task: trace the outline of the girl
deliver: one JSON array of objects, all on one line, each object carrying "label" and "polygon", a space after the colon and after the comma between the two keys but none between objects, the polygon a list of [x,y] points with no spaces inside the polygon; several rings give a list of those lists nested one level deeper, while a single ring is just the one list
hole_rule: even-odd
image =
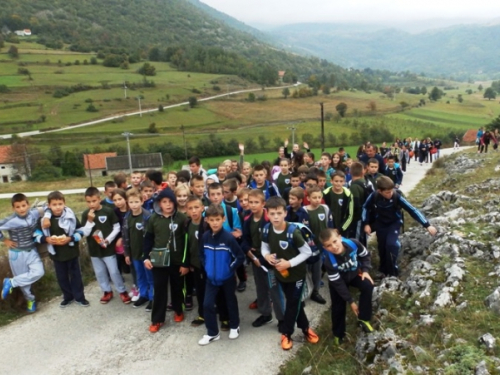
[{"label": "girl", "polygon": [[186,213],[186,205],[188,197],[192,194],[191,193],[189,187],[185,184],[180,184],[175,188],[174,193],[176,197],[177,201],[177,209],[179,212]]},{"label": "girl", "polygon": [[332,156],[332,160],[331,164],[332,168],[336,171],[340,171],[345,172],[345,169],[344,165],[341,161],[341,155],[338,153],[334,153]]}]

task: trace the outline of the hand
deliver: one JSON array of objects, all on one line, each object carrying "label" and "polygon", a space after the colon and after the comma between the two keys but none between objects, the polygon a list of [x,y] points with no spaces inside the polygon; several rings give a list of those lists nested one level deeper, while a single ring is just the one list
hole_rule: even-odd
[{"label": "hand", "polygon": [[309,149],[309,146],[307,142],[303,142],[303,146],[306,150]]},{"label": "hand", "polygon": [[437,231],[437,229],[433,226],[429,226],[428,228],[427,226],[427,230],[432,236],[436,235]]},{"label": "hand", "polygon": [[153,266],[150,260],[148,259],[144,261],[144,265],[146,269],[150,270],[154,267]]},{"label": "hand", "polygon": [[57,245],[57,241],[53,238],[51,236],[47,236],[46,239],[46,243],[52,245]]},{"label": "hand", "polygon": [[41,226],[43,230],[44,229],[50,228],[51,225],[50,220],[49,218],[44,218],[43,217],[42,222]]},{"label": "hand", "polygon": [[117,248],[118,247],[121,247],[123,244],[123,239],[121,238],[119,238],[116,243]]},{"label": "hand", "polygon": [[60,240],[55,244],[58,245],[62,245],[60,246],[66,245],[72,241],[72,237],[71,236],[67,236],[62,239],[58,239]]},{"label": "hand", "polygon": [[289,141],[290,140],[286,139],[284,141],[284,147],[287,147],[289,143]]},{"label": "hand", "polygon": [[370,235],[371,233],[371,229],[370,225],[365,225],[364,230],[367,235]]},{"label": "hand", "polygon": [[95,212],[92,208],[88,213],[87,220],[88,221],[92,223],[94,220],[95,216]]},{"label": "hand", "polygon": [[126,256],[125,259],[125,263],[130,266],[132,262],[131,261],[129,256]]},{"label": "hand", "polygon": [[277,260],[274,254],[269,254],[265,256],[266,261],[271,265],[274,266],[277,262]]},{"label": "hand", "polygon": [[242,155],[244,155],[244,145],[243,143],[239,143],[239,148],[241,156]]},{"label": "hand", "polygon": [[366,279],[365,278],[369,280],[373,286],[374,284],[374,283],[371,277],[368,272],[363,272],[361,275],[362,280]]},{"label": "hand", "polygon": [[282,259],[275,265],[276,270],[280,272],[290,268],[291,266],[290,262],[286,260]]},{"label": "hand", "polygon": [[15,242],[9,239],[5,239],[4,242],[5,245],[9,248],[17,248],[18,244]]},{"label": "hand", "polygon": [[236,238],[240,238],[242,235],[242,231],[238,229],[234,229],[233,232],[230,233]]},{"label": "hand", "polygon": [[181,276],[182,276],[186,275],[189,271],[189,268],[187,267],[182,267],[181,265],[180,270],[179,272]]},{"label": "hand", "polygon": [[351,305],[350,304],[352,310],[357,317],[359,314],[359,310],[357,304],[354,302],[352,302]]}]

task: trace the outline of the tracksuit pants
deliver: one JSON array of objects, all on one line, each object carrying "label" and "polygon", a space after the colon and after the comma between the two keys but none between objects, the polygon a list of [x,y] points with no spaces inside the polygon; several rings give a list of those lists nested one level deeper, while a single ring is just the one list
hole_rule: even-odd
[{"label": "tracksuit pants", "polygon": [[[268,316],[272,316],[272,311],[274,308],[275,315],[279,322],[284,319],[284,314],[281,307],[280,298],[280,290],[277,284],[274,288],[269,276],[269,272],[266,272],[260,267],[255,266],[252,261],[253,274],[256,287],[257,300],[258,310],[261,315]],[[271,270],[271,267],[267,268]]]},{"label": "tracksuit pants", "polygon": [[390,276],[398,276],[398,271],[397,260],[401,246],[399,240],[401,226],[399,223],[396,225],[392,225],[385,228],[377,228],[376,231],[378,246],[378,251],[380,262],[379,271],[385,275]]},{"label": "tracksuit pants", "polygon": [[176,314],[179,315],[183,313],[185,288],[184,277],[180,275],[180,265],[172,265],[168,267],[153,267],[152,272],[153,276],[154,290],[152,316],[151,320],[153,324],[158,323],[164,323],[165,321],[168,298],[168,293],[169,281],[170,283],[170,287],[172,307]]},{"label": "tracksuit pants", "polygon": [[136,285],[139,289],[140,297],[150,299],[148,300],[153,301],[154,295],[154,282],[152,270],[146,269],[142,260],[133,259],[133,267],[131,267],[131,271],[133,269],[136,276]]},{"label": "tracksuit pants", "polygon": [[85,300],[84,289],[79,260],[79,256],[70,260],[64,261],[59,261],[53,260],[53,262],[57,280],[63,294],[63,299],[66,301],[70,301],[74,300],[78,302],[81,302]]},{"label": "tracksuit pants", "polygon": [[306,315],[302,301],[302,296],[305,282],[305,278],[295,282],[282,282],[278,280],[278,282],[283,292],[286,299],[286,305],[283,323],[279,326],[280,333],[287,335],[291,337],[294,331],[295,324],[304,331],[309,328],[309,322]]},{"label": "tracksuit pants", "polygon": [[222,285],[214,285],[210,280],[206,280],[205,298],[203,307],[205,324],[207,329],[207,334],[210,336],[215,336],[219,334],[219,330],[216,313],[216,301],[219,290],[223,293],[225,302],[227,307],[227,312],[229,316],[229,323],[230,329],[234,329],[238,328],[240,323],[238,305],[236,294],[236,278],[233,276],[223,282]]},{"label": "tracksuit pants", "polygon": [[44,274],[44,269],[43,264],[36,249],[35,248],[29,251],[26,251],[9,249],[9,263],[14,277],[12,279],[12,286],[20,288],[26,300],[35,300],[35,296],[31,292],[31,285],[40,279]]},{"label": "tracksuit pants", "polygon": [[116,289],[120,294],[126,291],[123,279],[118,269],[116,255],[111,256],[103,257],[91,257],[92,264],[96,278],[103,292],[111,292],[112,289],[109,281],[110,277]]}]

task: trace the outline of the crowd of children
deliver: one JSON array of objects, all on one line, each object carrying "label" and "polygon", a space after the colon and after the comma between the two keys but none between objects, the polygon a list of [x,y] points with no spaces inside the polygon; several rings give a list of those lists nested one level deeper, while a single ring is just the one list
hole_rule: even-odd
[{"label": "crowd of children", "polygon": [[[36,250],[36,244],[47,244],[63,296],[60,307],[64,308],[74,302],[86,307],[91,304],[85,298],[79,260],[79,240],[87,236],[88,251],[96,278],[102,291],[101,304],[108,304],[113,298],[115,289],[122,302],[151,312],[150,333],[158,332],[165,323],[167,311],[174,310],[174,322],[184,322],[184,311],[193,309],[193,294],[197,299],[197,318],[191,322],[192,326],[206,325],[207,333],[198,341],[201,346],[220,340],[220,331],[229,331],[229,339],[237,339],[240,333],[239,309],[236,293],[245,291],[247,279],[246,268],[249,263],[256,287],[256,298],[249,308],[258,310],[259,316],[251,325],[259,328],[277,319],[283,350],[292,349],[295,325],[301,329],[307,341],[314,344],[320,339],[310,326],[304,307],[307,274],[311,274],[310,300],[322,304],[328,303],[319,293],[323,274],[328,273],[332,314],[332,327],[335,344],[340,344],[345,334],[346,302],[350,306],[363,330],[371,333],[371,296],[374,282],[370,274],[371,258],[366,246],[368,236],[375,230],[378,242],[379,271],[374,277],[398,276],[399,235],[405,210],[433,235],[437,232],[419,211],[409,203],[398,189],[403,183],[403,169],[394,154],[367,143],[354,162],[342,147],[337,154],[322,153],[318,162],[305,143],[306,153],[296,144],[289,155],[286,141],[274,165],[264,162],[254,167],[243,161],[244,146],[240,144],[241,160],[227,160],[213,170],[203,170],[199,157],[189,159],[189,170],[169,173],[165,182],[161,171],[133,172],[130,176],[120,173],[104,185],[104,200],[96,187],[89,187],[84,194],[87,207],[79,219],[65,203],[64,195],[57,191],[49,193],[44,209],[31,209],[27,197],[16,193],[12,199],[13,214],[0,222],[0,230],[8,231],[9,238],[0,237],[9,248],[9,260],[14,277],[4,279],[1,298],[5,299],[18,286],[26,298],[28,311],[36,312],[36,303],[29,287],[44,275],[43,265]],[[123,273],[131,273],[133,283],[129,292],[124,281]],[[349,286],[360,289],[359,305],[353,299]],[[303,227],[307,227],[311,237],[304,236]]]}]

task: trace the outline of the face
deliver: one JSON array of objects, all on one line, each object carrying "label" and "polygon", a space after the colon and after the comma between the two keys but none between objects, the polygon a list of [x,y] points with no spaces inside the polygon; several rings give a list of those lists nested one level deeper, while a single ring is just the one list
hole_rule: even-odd
[{"label": "face", "polygon": [[227,174],[231,172],[232,170],[232,164],[233,163],[229,162],[225,164],[226,170],[226,172]]},{"label": "face", "polygon": [[231,171],[234,172],[238,171],[238,163],[236,162],[231,162]]},{"label": "face", "polygon": [[264,184],[265,179],[266,175],[264,171],[254,171],[253,175],[253,179],[256,181],[257,185],[261,185]]},{"label": "face", "polygon": [[307,154],[305,154],[304,157],[304,162],[310,164],[312,162],[312,158]]},{"label": "face", "polygon": [[85,200],[89,209],[96,210],[98,210],[100,207],[100,196],[98,195],[94,195],[96,196],[87,196],[86,195]]},{"label": "face", "polygon": [[229,187],[224,187],[223,185],[223,191],[224,199],[228,201],[233,200],[234,196],[234,192],[231,191]]},{"label": "face", "polygon": [[188,203],[187,204],[186,211],[188,216],[193,220],[197,221],[202,218],[201,217],[204,210],[204,208],[201,202],[196,200],[197,201],[192,201]]},{"label": "face", "polygon": [[345,155],[345,150],[342,150],[337,153],[342,157]]},{"label": "face", "polygon": [[248,210],[249,208],[249,199],[248,194],[243,194],[239,199],[240,206],[244,209],[242,210]]},{"label": "face", "polygon": [[282,157],[284,157],[284,147],[280,147],[278,151],[279,152],[279,156]]},{"label": "face", "polygon": [[379,193],[386,199],[391,199],[393,195],[393,190],[391,189],[389,190],[378,190]]},{"label": "face", "polygon": [[227,172],[226,166],[223,165],[218,167],[218,172],[217,174],[219,178],[219,180],[224,180],[226,176]]},{"label": "face", "polygon": [[366,147],[365,151],[367,156],[370,158],[374,157],[375,155],[375,150],[373,146],[369,146],[371,147]]},{"label": "face", "polygon": [[168,181],[167,181],[170,187],[171,186],[176,186],[177,176],[174,174],[169,174],[168,177]]},{"label": "face", "polygon": [[332,159],[334,161],[332,162],[336,164],[340,162],[340,156],[337,154],[335,154]]},{"label": "face", "polygon": [[48,206],[54,216],[61,216],[63,212],[65,206],[65,202],[64,200],[54,199],[49,202]]},{"label": "face", "polygon": [[134,187],[138,187],[140,184],[142,180],[142,174],[138,173],[135,173],[131,175],[131,183]]},{"label": "face", "polygon": [[272,208],[268,210],[268,214],[271,224],[272,222],[273,227],[278,228],[282,227],[285,222],[284,221],[286,216],[286,212],[284,207],[280,207],[276,208]]},{"label": "face", "polygon": [[250,210],[255,214],[256,213],[261,213],[265,205],[265,202],[261,199],[258,197],[252,196],[248,198],[248,202]]},{"label": "face", "polygon": [[174,212],[175,208],[174,204],[170,199],[165,197],[166,198],[162,198],[160,202],[160,207],[163,214],[167,216],[172,215]]},{"label": "face", "polygon": [[321,165],[324,167],[328,167],[330,163],[330,159],[326,156],[321,156],[320,161]]},{"label": "face", "polygon": [[388,159],[387,162],[388,167],[390,168],[394,168],[395,163],[394,159]]},{"label": "face", "polygon": [[298,209],[300,206],[301,208],[302,200],[299,200],[296,196],[292,195],[290,195],[289,198],[289,202],[290,206],[294,209]]},{"label": "face", "polygon": [[204,193],[205,189],[204,181],[195,181],[191,187],[191,190],[194,195],[200,197],[202,197]]},{"label": "face", "polygon": [[248,185],[247,178],[245,175],[241,175],[242,182],[239,184],[240,188],[243,188],[247,186]]},{"label": "face", "polygon": [[125,198],[124,198],[120,195],[119,194],[115,194],[112,199],[116,207],[120,209],[126,207],[126,202]]},{"label": "face", "polygon": [[150,199],[153,195],[154,191],[152,187],[146,187],[141,190],[141,191],[145,196],[146,194],[147,199]]},{"label": "face", "polygon": [[298,187],[300,184],[300,178],[298,177],[292,177],[291,180],[291,186],[294,187]]},{"label": "face", "polygon": [[222,189],[210,189],[209,192],[209,199],[212,203],[216,204],[220,204],[222,202],[223,198],[223,193]]},{"label": "face", "polygon": [[294,152],[298,152],[300,149],[299,145],[298,144],[294,144],[293,146],[293,150]]},{"label": "face", "polygon": [[281,161],[279,167],[280,165],[281,173],[286,175],[287,174],[289,173],[289,167],[288,162],[284,161]]},{"label": "face", "polygon": [[370,163],[368,166],[368,173],[371,174],[376,174],[378,171],[378,164],[374,163]]},{"label": "face", "polygon": [[109,188],[105,188],[105,195],[110,199],[112,199],[112,193],[116,188],[117,187],[113,187]]},{"label": "face", "polygon": [[339,176],[334,176],[334,178],[332,180],[332,185],[335,191],[341,191],[345,182],[345,179]]},{"label": "face", "polygon": [[311,205],[315,207],[320,205],[321,204],[322,194],[319,192],[314,192],[309,196],[309,200],[311,204]]},{"label": "face", "polygon": [[141,210],[143,201],[141,201],[143,200],[139,197],[132,196],[128,198],[127,202],[129,207],[133,212],[137,212]]},{"label": "face", "polygon": [[193,164],[189,164],[189,168],[191,172],[191,173],[195,174],[199,173],[200,166],[195,163],[191,163]]},{"label": "face", "polygon": [[29,210],[29,203],[26,201],[23,201],[19,202],[15,202],[13,205],[13,209],[17,215],[22,216],[26,216]]},{"label": "face", "polygon": [[341,236],[336,235],[332,235],[328,240],[322,243],[324,249],[327,251],[337,255],[342,254],[343,250],[344,251],[342,243]]},{"label": "face", "polygon": [[188,198],[189,194],[187,190],[183,189],[176,193],[176,196],[178,205],[184,207]]},{"label": "face", "polygon": [[206,220],[213,232],[218,232],[222,229],[224,221],[225,221],[225,217],[221,216],[211,216],[206,218]]},{"label": "face", "polygon": [[299,175],[299,179],[300,177],[301,182],[304,182],[307,176],[307,172],[300,172]]},{"label": "face", "polygon": [[346,161],[346,166],[349,168],[351,168],[353,161],[350,159]]},{"label": "face", "polygon": [[312,187],[317,186],[317,182],[314,180],[310,179],[310,180],[305,181],[305,185],[307,189],[308,188]]},{"label": "face", "polygon": [[318,177],[318,186],[323,189],[326,185],[326,177]]},{"label": "face", "polygon": [[242,170],[242,172],[245,176],[249,176],[251,171],[251,167],[249,166],[244,166]]}]

